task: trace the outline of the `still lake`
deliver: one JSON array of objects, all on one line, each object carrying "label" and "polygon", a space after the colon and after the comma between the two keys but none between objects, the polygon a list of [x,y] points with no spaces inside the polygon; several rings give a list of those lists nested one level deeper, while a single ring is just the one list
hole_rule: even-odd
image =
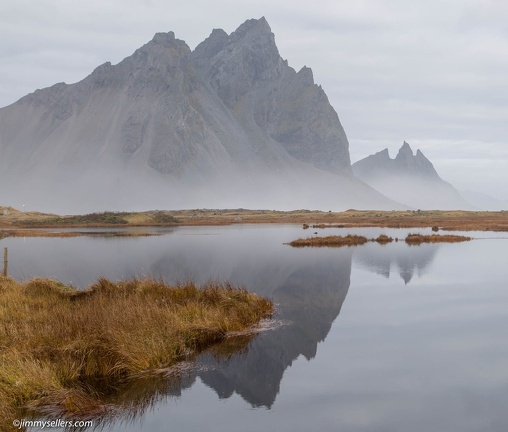
[{"label": "still lake", "polygon": [[[104,430],[123,431],[347,431],[448,431],[508,431],[508,234],[471,232],[476,239],[466,243],[407,246],[403,241],[382,246],[376,243],[344,248],[292,248],[284,243],[303,236],[313,236],[314,229],[303,231],[300,225],[238,225],[225,227],[181,227],[163,230],[166,235],[149,237],[5,238],[0,244],[9,248],[9,274],[19,280],[43,275],[83,288],[102,276],[114,279],[149,276],[175,282],[191,279],[197,282],[228,281],[272,299],[278,307],[274,318],[284,323],[255,337],[245,349],[222,360],[206,353],[198,358],[200,368],[184,376],[180,383],[156,392],[146,410],[133,418],[122,416],[103,426]],[[401,238],[409,232],[429,233],[424,229],[401,230],[372,228],[318,230],[318,235],[358,233],[373,237],[381,233]]]}]

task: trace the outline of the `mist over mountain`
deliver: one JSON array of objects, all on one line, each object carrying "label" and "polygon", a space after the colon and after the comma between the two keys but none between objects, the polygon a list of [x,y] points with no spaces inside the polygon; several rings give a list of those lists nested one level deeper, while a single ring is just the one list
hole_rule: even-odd
[{"label": "mist over mountain", "polygon": [[157,33],[152,40],[116,65],[105,63],[80,82],[69,85],[62,83],[31,93],[10,106],[0,109],[0,201],[13,206],[59,212],[160,208],[271,208],[278,209],[313,208],[331,210],[344,210],[351,207],[383,209],[401,207],[357,179],[352,173],[347,138],[337,115],[322,88],[314,83],[312,72],[307,66],[297,72],[280,56],[271,30],[265,19],[247,21],[230,34],[217,29],[193,51],[172,33]]},{"label": "mist over mountain", "polygon": [[508,201],[504,200],[499,200],[481,192],[464,190],[459,190],[460,194],[470,203],[475,207],[479,209],[493,211],[508,210]]},{"label": "mist over mountain", "polygon": [[354,163],[352,167],[354,174],[371,186],[393,200],[403,203],[413,208],[426,209],[473,209],[472,205],[462,198],[458,191],[449,183],[441,179],[433,165],[419,149],[415,155],[408,143],[404,142],[397,155],[394,159],[390,158],[388,148]]}]

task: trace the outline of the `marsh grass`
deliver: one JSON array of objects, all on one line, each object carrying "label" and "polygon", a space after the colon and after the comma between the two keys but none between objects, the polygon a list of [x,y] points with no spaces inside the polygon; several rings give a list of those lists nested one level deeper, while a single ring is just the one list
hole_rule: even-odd
[{"label": "marsh grass", "polygon": [[408,234],[405,240],[406,243],[412,245],[418,245],[424,243],[452,243],[468,241],[472,240],[471,237],[456,235],[442,235],[436,234],[428,235],[416,234]]},{"label": "marsh grass", "polygon": [[[202,350],[226,338],[230,332],[238,332],[248,329],[273,312],[273,306],[270,301],[228,284],[209,284],[201,288],[190,282],[177,286],[169,286],[160,281],[149,279],[112,282],[103,278],[83,292],[52,280],[36,279],[22,284],[0,275],[0,417],[10,424],[24,406],[43,412],[49,407],[67,416],[89,416],[102,410],[108,393],[138,374],[147,371],[167,368],[180,362],[191,359]],[[108,383],[102,389],[97,386],[97,382]]]},{"label": "marsh grass", "polygon": [[368,242],[367,238],[363,236],[353,235],[348,235],[346,236],[335,236],[317,237],[313,237],[298,239],[288,243],[290,246],[297,247],[338,247],[359,245],[364,244]]},{"label": "marsh grass", "polygon": [[393,238],[388,236],[384,234],[382,234],[377,237],[377,238],[371,240],[381,244],[385,244],[390,243],[394,241]]},{"label": "marsh grass", "polygon": [[[375,238],[369,239],[363,236],[354,235],[340,236],[315,237],[303,238],[295,240],[287,244],[294,247],[337,247],[361,245],[370,242],[376,242],[380,244],[385,244],[393,242],[394,239],[384,234],[382,234]],[[430,235],[414,234],[408,234],[404,241],[410,245],[419,245],[423,243],[452,243],[472,240],[471,237],[456,235],[444,235],[434,234]],[[395,239],[397,242],[399,239]]]},{"label": "marsh grass", "polygon": [[437,210],[417,211],[406,210],[402,211],[388,211],[350,210],[343,212],[329,212],[298,210],[288,212],[269,210],[225,209],[196,209],[165,211],[156,210],[134,213],[105,212],[79,216],[60,216],[35,212],[23,212],[10,208],[0,207],[8,211],[8,215],[0,214],[0,226],[5,227],[15,226],[32,227],[85,226],[165,226],[184,225],[188,226],[201,225],[226,225],[237,223],[239,217],[242,223],[286,223],[304,224],[308,227],[314,225],[328,227],[343,225],[349,227],[419,228],[428,227],[437,227],[442,230],[508,231],[508,211],[489,212],[461,211],[441,211]]}]

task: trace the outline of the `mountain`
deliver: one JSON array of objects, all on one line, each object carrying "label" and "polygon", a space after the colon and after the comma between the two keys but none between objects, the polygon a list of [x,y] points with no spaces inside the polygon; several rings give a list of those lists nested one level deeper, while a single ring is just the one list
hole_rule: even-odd
[{"label": "mountain", "polygon": [[396,157],[392,160],[389,155],[388,148],[354,163],[352,168],[355,175],[377,190],[394,200],[414,208],[425,209],[473,209],[472,205],[464,200],[456,189],[452,185],[440,178],[432,163],[418,149],[415,155],[408,143],[405,140]]},{"label": "mountain", "polygon": [[307,66],[296,72],[279,54],[273,34],[266,19],[248,20],[230,34],[217,29],[192,51],[184,41],[176,39],[173,32],[156,34],[152,40],[116,65],[105,63],[80,82],[69,85],[62,83],[31,93],[10,106],[0,109],[0,181],[2,185],[0,200],[14,206],[64,212],[155,208],[216,207],[299,208],[342,209],[351,208],[392,208],[397,205],[355,178],[351,170],[347,137],[323,89],[314,83],[312,72]]}]

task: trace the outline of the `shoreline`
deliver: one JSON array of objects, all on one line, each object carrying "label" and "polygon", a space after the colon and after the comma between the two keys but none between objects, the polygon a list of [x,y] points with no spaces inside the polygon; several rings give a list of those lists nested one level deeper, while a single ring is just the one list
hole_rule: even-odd
[{"label": "shoreline", "polygon": [[86,215],[64,216],[34,212],[21,212],[11,208],[8,214],[0,214],[0,229],[6,230],[80,228],[134,228],[192,226],[216,226],[240,224],[303,224],[325,229],[331,225],[340,225],[345,228],[368,227],[399,228],[417,228],[432,227],[440,230],[489,231],[508,232],[508,211],[414,210],[397,211],[349,210],[342,212],[329,212],[309,210],[278,211],[272,210],[224,209],[203,209],[131,212],[113,212],[95,213]]}]

